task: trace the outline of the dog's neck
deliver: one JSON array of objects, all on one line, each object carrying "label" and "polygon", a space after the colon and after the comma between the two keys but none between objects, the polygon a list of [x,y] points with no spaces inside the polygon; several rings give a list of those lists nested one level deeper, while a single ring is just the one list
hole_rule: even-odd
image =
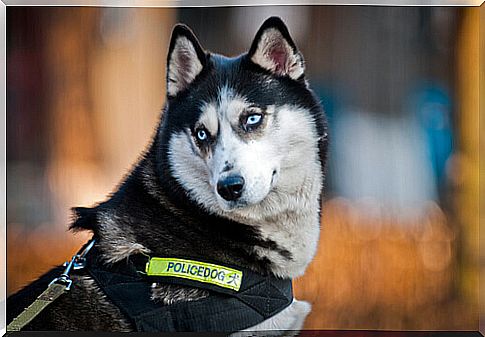
[{"label": "dog's neck", "polygon": [[[110,199],[94,208],[78,211],[78,218],[72,228],[82,227],[91,229],[98,241],[98,245],[106,262],[114,262],[122,260],[133,254],[144,253],[156,256],[175,256],[195,259],[199,258],[249,268],[264,274],[270,273],[282,277],[293,277],[301,275],[313,257],[317,246],[319,230],[319,196],[321,189],[321,181],[309,176],[299,193],[293,196],[274,194],[272,202],[279,202],[282,206],[280,212],[256,219],[250,224],[246,224],[244,219],[229,219],[209,214],[195,205],[186,197],[181,197],[185,193],[176,193],[177,186],[166,185],[159,180],[151,151],[149,151]],[[95,224],[83,225],[89,216]]]},{"label": "dog's neck", "polygon": [[255,246],[254,250],[259,256],[267,258],[273,262],[271,269],[274,274],[283,277],[288,276],[292,277],[301,276],[316,253],[320,230],[320,197],[322,184],[319,166],[312,169],[300,170],[299,173],[304,177],[302,185],[296,190],[291,192],[278,190],[272,191],[264,201],[260,209],[268,211],[255,216],[256,212],[248,212],[249,218],[234,216],[233,220],[244,223],[249,223],[253,226],[257,227],[262,238],[275,242],[289,252],[291,259],[285,259],[268,248]]}]

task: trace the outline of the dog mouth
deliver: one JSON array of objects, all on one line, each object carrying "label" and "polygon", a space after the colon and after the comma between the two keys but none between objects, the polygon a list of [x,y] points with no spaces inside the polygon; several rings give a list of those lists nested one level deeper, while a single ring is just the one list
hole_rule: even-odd
[{"label": "dog mouth", "polygon": [[221,208],[226,212],[232,212],[237,210],[242,209],[250,205],[247,201],[243,200],[240,200],[236,201],[225,201],[221,203],[220,204]]},{"label": "dog mouth", "polygon": [[217,196],[218,202],[221,208],[225,212],[231,212],[239,210],[254,205],[261,203],[269,196],[275,187],[279,176],[278,168],[277,170],[276,168],[272,170],[271,179],[269,184],[269,188],[264,193],[264,195],[262,195],[255,200],[251,200],[250,193],[246,186],[241,190],[240,195],[236,198],[232,200],[227,200],[232,198],[223,197],[224,191],[221,196],[221,191],[216,188],[214,192]]}]

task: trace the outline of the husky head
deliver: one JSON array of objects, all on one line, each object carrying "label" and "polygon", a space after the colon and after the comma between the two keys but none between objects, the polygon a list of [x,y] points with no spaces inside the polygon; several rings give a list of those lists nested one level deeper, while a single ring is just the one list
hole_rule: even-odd
[{"label": "husky head", "polygon": [[184,25],[176,25],[172,33],[167,62],[167,103],[159,133],[161,141],[161,155],[168,171],[189,198],[211,213],[245,222],[252,222],[268,218],[289,207],[290,196],[304,204],[308,198],[320,200],[326,151],[326,138],[324,114],[318,101],[308,87],[304,73],[304,61],[284,24],[279,18],[273,17],[265,21],[257,33],[248,52],[235,58],[230,58],[205,51],[189,28]]}]

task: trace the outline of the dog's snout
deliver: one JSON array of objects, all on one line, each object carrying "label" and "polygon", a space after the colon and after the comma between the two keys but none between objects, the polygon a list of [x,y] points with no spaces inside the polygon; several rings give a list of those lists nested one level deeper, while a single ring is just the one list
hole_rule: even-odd
[{"label": "dog's snout", "polygon": [[236,200],[241,196],[244,186],[245,181],[243,177],[238,175],[233,175],[220,179],[217,184],[217,191],[220,196],[224,199],[228,201],[232,201]]}]

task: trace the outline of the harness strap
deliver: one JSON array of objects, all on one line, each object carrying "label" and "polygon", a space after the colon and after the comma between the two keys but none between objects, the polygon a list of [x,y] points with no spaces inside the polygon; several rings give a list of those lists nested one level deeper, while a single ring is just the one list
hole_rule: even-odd
[{"label": "harness strap", "polygon": [[41,293],[32,304],[27,307],[20,315],[13,319],[13,320],[7,327],[7,332],[12,332],[19,331],[30,322],[48,306],[68,290],[66,284],[55,283],[51,283],[46,290]]},{"label": "harness strap", "polygon": [[[126,260],[112,264],[103,264],[92,239],[81,249],[82,253],[74,255],[70,262],[66,262],[64,271],[59,277],[54,279],[35,301],[30,305],[7,326],[7,332],[20,331],[53,302],[71,288],[72,280],[68,277],[71,271],[85,269],[109,298],[133,324],[137,331],[160,332],[194,331],[231,332],[245,329],[261,322],[281,311],[292,303],[293,299],[291,279],[282,279],[267,275],[261,275],[244,268],[223,266],[205,262],[173,258],[150,258],[148,265],[146,256],[131,256]],[[208,297],[192,301],[182,301],[167,306],[151,299],[151,285],[155,282],[186,286],[204,289],[210,292]],[[190,278],[186,278],[189,267],[174,266],[174,274],[167,264],[171,262],[190,263]],[[224,274],[220,274],[218,280],[208,279],[209,271],[211,276],[215,276],[216,271]],[[154,259],[155,263],[150,270],[150,263]],[[159,261],[168,262],[161,265]]]},{"label": "harness strap", "polygon": [[[203,331],[232,332],[248,328],[257,324],[276,314],[291,304],[293,297],[291,280],[260,275],[248,270],[243,270],[242,282],[238,291],[194,280],[168,276],[150,276],[142,274],[139,267],[146,264],[146,257],[133,257],[115,264],[105,265],[99,259],[99,255],[94,251],[87,256],[86,269],[109,298],[133,324],[137,331],[162,332],[189,331]],[[151,286],[153,282],[182,285],[205,289],[211,292],[209,296],[198,300],[178,302],[170,305],[164,305],[151,299]],[[139,263],[135,262],[139,258]]]}]

